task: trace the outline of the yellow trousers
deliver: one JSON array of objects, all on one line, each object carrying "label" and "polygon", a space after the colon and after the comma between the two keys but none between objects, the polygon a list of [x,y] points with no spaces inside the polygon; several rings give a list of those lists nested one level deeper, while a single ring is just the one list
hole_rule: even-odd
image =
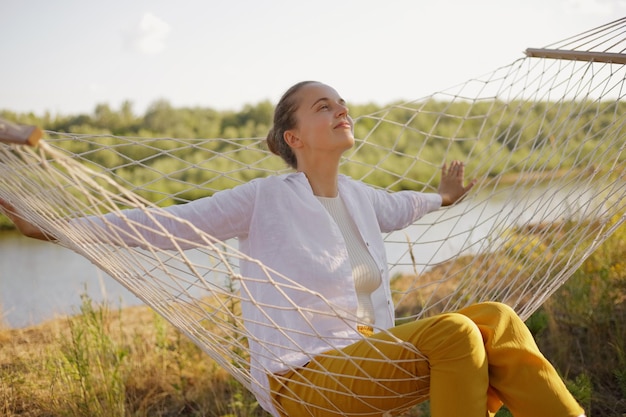
[{"label": "yellow trousers", "polygon": [[493,416],[504,402],[515,417],[576,417],[583,414],[583,410],[571,395],[555,370],[539,351],[527,327],[511,308],[501,303],[488,302],[473,305],[454,313],[447,313],[398,326],[355,343],[341,350],[327,352],[317,357],[305,366],[284,374],[270,377],[270,385],[275,406],[283,416],[295,417],[316,416],[330,417],[347,415],[362,416],[390,416],[397,415],[417,404],[430,398],[431,417],[478,417]]}]

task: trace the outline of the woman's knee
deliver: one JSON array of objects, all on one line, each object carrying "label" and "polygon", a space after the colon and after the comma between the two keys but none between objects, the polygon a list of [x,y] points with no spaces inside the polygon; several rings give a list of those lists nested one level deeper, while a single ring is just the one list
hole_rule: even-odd
[{"label": "woman's knee", "polygon": [[439,334],[444,335],[443,343],[467,344],[469,348],[477,344],[482,344],[482,336],[479,327],[468,317],[462,314],[456,313],[448,313],[442,315],[440,320],[434,325],[431,334]]},{"label": "woman's knee", "polygon": [[439,369],[444,364],[456,364],[464,369],[479,369],[484,367],[486,355],[484,343],[479,327],[468,317],[458,313],[448,313],[440,316],[427,332],[423,345],[418,347],[428,358],[431,366]]},{"label": "woman's knee", "polygon": [[509,316],[512,315],[517,316],[516,312],[508,305],[504,303],[496,301],[487,301],[476,304],[490,311],[494,314]]},{"label": "woman's knee", "polygon": [[524,322],[510,306],[500,302],[482,302],[470,306],[459,311],[459,313],[465,315],[480,328],[485,342],[491,340],[495,337],[501,337],[506,334],[514,334],[518,337],[528,337],[530,334]]},{"label": "woman's knee", "polygon": [[524,323],[513,308],[508,305],[501,302],[491,301],[480,303],[478,305],[483,311],[483,313],[492,317],[496,317],[503,321],[513,322]]}]

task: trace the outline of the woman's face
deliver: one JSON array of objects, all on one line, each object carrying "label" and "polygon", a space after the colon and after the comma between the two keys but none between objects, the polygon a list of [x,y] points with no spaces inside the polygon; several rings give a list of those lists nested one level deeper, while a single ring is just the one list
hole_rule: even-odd
[{"label": "woman's face", "polygon": [[289,131],[296,136],[303,150],[339,151],[342,153],[354,145],[353,122],[348,113],[348,109],[345,102],[333,88],[321,83],[313,83],[303,86],[297,93],[299,104],[296,114],[296,127]]}]

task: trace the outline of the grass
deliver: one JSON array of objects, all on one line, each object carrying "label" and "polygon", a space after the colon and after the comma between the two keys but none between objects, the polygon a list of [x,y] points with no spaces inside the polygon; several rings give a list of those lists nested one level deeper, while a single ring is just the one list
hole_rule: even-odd
[{"label": "grass", "polygon": [[589,256],[582,266],[557,293],[552,296],[535,314],[535,334],[540,347],[572,384],[572,389],[581,403],[591,410],[588,416],[608,416],[623,417],[626,413],[626,226],[621,226],[601,247]]},{"label": "grass", "polygon": [[[10,417],[81,417],[85,416],[128,417],[165,417],[184,416],[233,417],[266,416],[251,395],[197,347],[147,307],[114,309],[107,305],[95,305],[85,296],[78,315],[23,329],[0,328],[0,415]],[[588,412],[588,417],[622,417],[626,412],[626,228],[621,226],[584,264],[557,293],[552,296],[527,322],[544,354],[555,364],[573,394]],[[421,404],[405,416],[424,417],[429,415],[428,404]],[[503,407],[497,417],[511,416]]]},{"label": "grass", "polygon": [[126,416],[248,416],[253,400],[246,392],[198,348],[146,307],[137,307],[121,310],[112,310],[106,305],[94,306],[89,298],[84,297],[79,314],[74,317],[54,321],[26,329],[3,329],[0,333],[0,415],[7,416],[121,417]]}]

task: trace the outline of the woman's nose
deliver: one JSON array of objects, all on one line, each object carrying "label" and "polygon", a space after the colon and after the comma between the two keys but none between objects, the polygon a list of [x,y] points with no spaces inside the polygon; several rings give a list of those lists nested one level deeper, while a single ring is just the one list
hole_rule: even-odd
[{"label": "woman's nose", "polygon": [[348,107],[344,104],[339,104],[337,115],[342,117],[348,115],[349,111]]}]

